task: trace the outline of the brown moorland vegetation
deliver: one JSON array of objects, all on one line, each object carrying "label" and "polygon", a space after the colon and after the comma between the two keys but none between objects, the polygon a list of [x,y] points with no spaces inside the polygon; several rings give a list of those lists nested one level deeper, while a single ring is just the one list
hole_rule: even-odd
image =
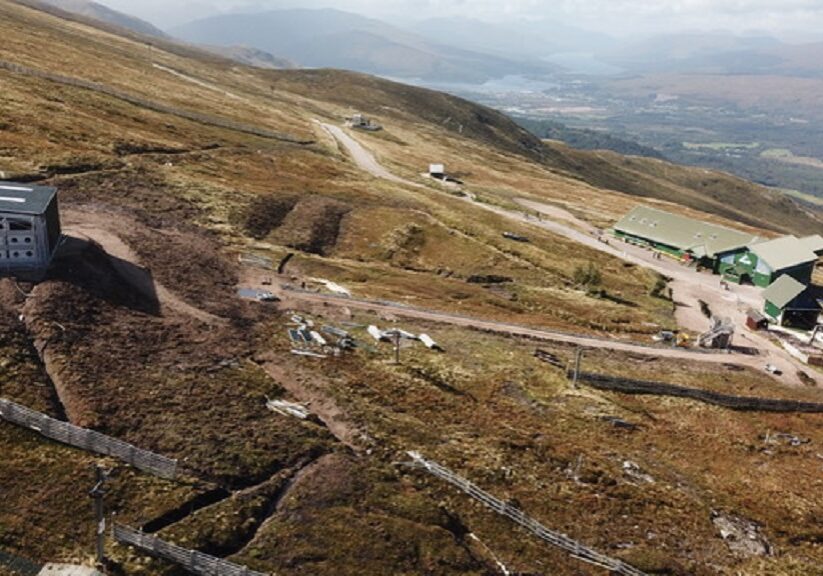
[{"label": "brown moorland vegetation", "polygon": [[[823,559],[820,544],[820,416],[735,413],[680,399],[623,396],[570,387],[563,371],[533,359],[534,343],[408,321],[403,328],[431,333],[449,352],[435,355],[419,347],[404,350],[401,365],[392,364],[390,348],[370,343],[364,325],[396,326],[396,319],[317,306],[315,321],[349,327],[362,345],[355,353],[322,361],[293,356],[285,333],[290,311],[237,299],[234,285],[249,272],[237,259],[250,253],[274,262],[294,252],[286,271],[290,283],[320,277],[338,281],[360,297],[383,298],[484,317],[622,338],[642,338],[673,323],[671,302],[651,294],[659,277],[548,233],[502,219],[419,177],[430,161],[441,160],[464,178],[481,202],[512,207],[520,197],[554,204],[597,226],[610,224],[659,182],[666,208],[726,221],[701,190],[725,191],[724,177],[614,158],[597,168],[594,156],[544,148],[498,114],[446,96],[337,71],[266,72],[158,44],[45,13],[2,0],[0,4],[0,60],[96,82],[161,105],[294,135],[313,144],[295,144],[136,104],[104,93],[0,69],[0,168],[6,177],[58,185],[69,236],[47,280],[35,286],[2,284],[1,395],[178,459],[186,475],[178,482],[160,481],[119,466],[106,502],[121,520],[174,541],[277,574],[495,574],[497,559],[518,573],[581,574],[593,570],[541,543],[433,478],[404,466],[406,450],[421,450],[552,527],[655,574],[816,574]],[[93,526],[88,492],[94,458],[0,422],[0,484],[5,503],[0,516],[0,548],[39,561],[83,561],[91,557]],[[779,387],[766,374],[592,351],[585,356],[585,369],[726,391],[820,401],[820,390]],[[392,171],[424,185],[419,188],[377,180],[359,171],[313,120],[338,122],[355,108],[373,114],[388,130],[360,138]],[[738,557],[712,525],[713,511],[755,521],[775,550],[769,557]],[[112,543],[108,554],[127,574],[173,574],[177,568]],[[305,421],[271,413],[265,398],[304,401],[314,416]],[[575,269],[593,264],[608,298],[575,286]],[[789,206],[776,228],[803,231],[815,218]],[[500,286],[469,283],[469,277],[495,275],[513,280]],[[501,236],[506,230],[530,236],[530,244],[513,243]],[[541,345],[568,363],[574,349]],[[763,207],[771,201],[758,187],[744,187]],[[779,431],[798,437],[799,445],[772,439]]]}]

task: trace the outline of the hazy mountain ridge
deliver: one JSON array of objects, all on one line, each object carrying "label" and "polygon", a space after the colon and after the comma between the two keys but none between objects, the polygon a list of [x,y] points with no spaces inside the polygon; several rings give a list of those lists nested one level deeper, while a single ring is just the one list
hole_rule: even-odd
[{"label": "hazy mountain ridge", "polygon": [[150,36],[167,37],[166,33],[147,21],[113,9],[99,3],[89,0],[39,0],[43,3],[66,11],[84,16]]},{"label": "hazy mountain ridge", "polygon": [[481,83],[491,78],[514,74],[548,74],[558,71],[556,66],[534,60],[508,58],[451,46],[448,38],[433,41],[381,21],[334,9],[313,10],[297,9],[272,11],[256,14],[235,14],[210,17],[171,29],[172,33],[189,42],[213,45],[250,45],[296,62],[302,66],[341,68],[380,75],[438,81]]},{"label": "hazy mountain ridge", "polygon": [[245,46],[200,46],[204,49],[242,64],[263,68],[280,69],[294,69],[299,66],[293,61],[275,56],[267,52],[253,47]]},{"label": "hazy mountain ridge", "polygon": [[465,49],[523,58],[543,58],[551,54],[578,51],[593,52],[614,46],[618,42],[610,36],[554,21],[541,20],[535,21],[495,22],[487,22],[465,17],[446,17],[429,19],[408,25],[409,29],[433,41],[438,39],[447,40],[451,44]]},{"label": "hazy mountain ridge", "polygon": [[630,71],[641,73],[703,73],[741,75],[741,74],[816,77],[823,75],[823,42],[789,44],[769,35],[739,35],[728,32],[710,33],[687,33],[662,35],[631,43],[624,43],[598,55],[602,60]]}]

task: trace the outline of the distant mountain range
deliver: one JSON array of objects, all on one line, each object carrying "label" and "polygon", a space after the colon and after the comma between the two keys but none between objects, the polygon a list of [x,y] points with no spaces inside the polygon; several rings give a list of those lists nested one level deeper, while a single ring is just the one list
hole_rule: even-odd
[{"label": "distant mountain range", "polygon": [[630,42],[554,21],[486,22],[466,17],[433,18],[414,23],[395,25],[336,9],[275,10],[260,13],[215,15],[164,31],[147,21],[112,9],[91,0],[19,0],[25,4],[50,6],[149,36],[168,39],[173,36],[244,64],[270,68],[319,67],[341,68],[392,77],[442,83],[478,83],[510,75],[548,76],[565,71],[585,73],[589,70],[565,70],[553,61],[573,69],[575,59],[558,59],[558,55],[585,53],[615,70],[636,74],[747,74],[823,78],[823,42],[788,44],[765,34],[738,35],[727,31],[665,34]]},{"label": "distant mountain range", "polygon": [[150,23],[133,16],[114,10],[96,2],[88,0],[38,0],[43,4],[103,22],[143,34],[160,37],[168,37],[164,32]]},{"label": "distant mountain range", "polygon": [[[588,54],[614,71],[636,74],[684,73],[691,74],[743,74],[812,77],[823,77],[823,42],[791,45],[764,34],[739,35],[724,31],[665,34],[633,41],[622,40],[553,21],[486,22],[466,17],[435,18],[399,26],[336,9],[271,10],[263,13],[214,15],[164,31],[150,23],[90,0],[21,0],[27,4],[43,4],[143,34],[166,39],[175,37],[244,64],[270,68],[323,67],[347,69],[390,77],[436,83],[479,83],[511,75],[549,76],[566,71],[586,73],[590,70],[574,70],[575,60],[560,57],[569,54]],[[561,62],[568,70],[553,62]]]},{"label": "distant mountain range", "polygon": [[410,30],[431,41],[447,42],[451,45],[464,49],[518,58],[529,58],[542,59],[558,53],[606,51],[618,43],[616,39],[606,35],[548,20],[491,23],[463,17],[428,19],[408,26]]},{"label": "distant mountain range", "polygon": [[294,69],[300,67],[294,62],[284,58],[277,57],[265,51],[256,48],[244,46],[205,46],[199,46],[208,51],[230,59],[236,62],[247,65],[261,68],[280,69]]},{"label": "distant mountain range", "polygon": [[439,35],[430,30],[426,36],[396,27],[381,21],[333,9],[312,10],[298,9],[270,11],[262,13],[220,15],[198,20],[170,30],[173,35],[192,43],[214,45],[242,45],[253,46],[308,67],[328,67],[346,69],[385,76],[434,82],[469,83],[482,83],[490,79],[511,75],[544,75],[558,72],[557,66],[534,58],[504,55],[505,50],[497,50],[495,54],[473,50],[470,46],[453,45],[448,35]]},{"label": "distant mountain range", "polygon": [[709,33],[669,34],[614,46],[598,55],[603,61],[631,72],[647,74],[672,73],[734,75],[766,75],[808,77],[823,77],[823,43],[787,44],[773,37],[765,35],[745,35],[741,36],[726,32]]},{"label": "distant mountain range", "polygon": [[[39,7],[43,6],[55,8],[61,11],[77,15],[140,34],[168,41],[174,42],[173,38],[152,24],[144,20],[109,8],[99,3],[88,0],[18,0],[19,3]],[[198,48],[243,64],[264,68],[279,69],[289,69],[298,67],[295,63],[289,60],[277,57],[255,47],[234,45],[229,46],[201,45]]]}]

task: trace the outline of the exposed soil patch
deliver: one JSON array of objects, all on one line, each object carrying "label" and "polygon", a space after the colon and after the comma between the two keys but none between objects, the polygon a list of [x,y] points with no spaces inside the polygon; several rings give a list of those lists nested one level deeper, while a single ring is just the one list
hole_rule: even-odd
[{"label": "exposed soil patch", "polygon": [[125,239],[137,254],[141,261],[148,263],[153,276],[164,286],[173,287],[175,292],[193,306],[219,316],[227,316],[241,323],[245,317],[240,303],[236,297],[235,290],[238,280],[238,273],[236,265],[223,256],[220,245],[216,239],[205,233],[174,231],[160,231],[134,227],[126,232]]},{"label": "exposed soil patch", "polygon": [[[188,149],[159,144],[155,143],[123,140],[115,143],[112,147],[112,151],[118,156],[154,154],[172,155],[183,154],[190,152]],[[214,149],[217,145],[205,148],[208,149]]]},{"label": "exposed soil patch", "polygon": [[312,413],[317,416],[335,437],[343,444],[356,451],[361,451],[366,435],[347,418],[345,412],[329,394],[324,392],[321,386],[317,384],[317,375],[312,376],[293,365],[289,366],[284,363],[282,358],[278,358],[274,353],[267,353],[256,358],[268,375],[298,401],[307,405]]},{"label": "exposed soil patch", "polygon": [[49,271],[48,279],[72,284],[82,289],[95,297],[108,302],[115,306],[129,308],[149,314],[157,315],[160,311],[160,304],[149,276],[147,283],[139,283],[133,278],[141,276],[141,268],[133,263],[114,254],[109,254],[98,244],[89,240],[68,236],[64,242]]},{"label": "exposed soil patch", "polygon": [[[142,237],[147,233],[140,224],[121,215],[89,211],[82,212],[66,211],[65,231],[68,236],[55,259],[55,266],[63,266],[66,272],[57,277],[68,279],[77,277],[99,296],[106,298],[110,293],[115,296],[113,303],[120,305],[126,304],[151,314],[182,314],[209,324],[226,323],[223,319],[185,301],[155,278],[151,269],[140,265],[142,258],[117,234],[125,229],[131,236]],[[88,265],[85,255],[89,244],[104,256],[104,270],[90,276],[78,275],[74,268]],[[100,294],[97,287],[111,282],[115,278],[127,286],[113,287],[121,288],[123,294],[139,294],[145,301],[142,306],[121,301],[119,290],[107,290]],[[231,307],[234,303],[231,298],[224,297],[218,304]],[[181,286],[167,274],[166,276],[176,288],[190,288],[190,285]],[[199,291],[191,300],[199,303],[203,293]],[[142,246],[148,257],[156,256]],[[201,261],[209,258],[200,256]],[[210,271],[206,265],[203,270]]]},{"label": "exposed soil patch", "polygon": [[340,230],[341,222],[346,213],[350,210],[349,206],[339,201],[319,196],[310,196],[297,203],[293,210],[284,219],[281,226],[272,234],[273,239],[279,243],[309,253],[323,255],[329,254],[336,244]]},{"label": "exposed soil patch", "polygon": [[298,201],[297,197],[284,197],[273,195],[257,196],[237,215],[237,219],[246,233],[253,238],[261,240],[267,237],[270,233],[281,225]]},{"label": "exposed soil patch", "polygon": [[473,284],[487,284],[491,285],[496,284],[502,284],[509,283],[513,282],[513,278],[505,276],[497,275],[491,274],[493,275],[473,275],[468,278],[466,282]]}]

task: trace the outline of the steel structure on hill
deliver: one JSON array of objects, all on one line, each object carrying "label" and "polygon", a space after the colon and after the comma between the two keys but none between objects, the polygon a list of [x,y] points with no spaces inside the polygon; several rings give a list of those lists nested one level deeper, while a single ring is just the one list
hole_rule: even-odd
[{"label": "steel structure on hill", "polygon": [[10,182],[0,182],[0,273],[35,272],[42,272],[46,270],[60,242],[61,230],[56,188],[35,186]]}]

